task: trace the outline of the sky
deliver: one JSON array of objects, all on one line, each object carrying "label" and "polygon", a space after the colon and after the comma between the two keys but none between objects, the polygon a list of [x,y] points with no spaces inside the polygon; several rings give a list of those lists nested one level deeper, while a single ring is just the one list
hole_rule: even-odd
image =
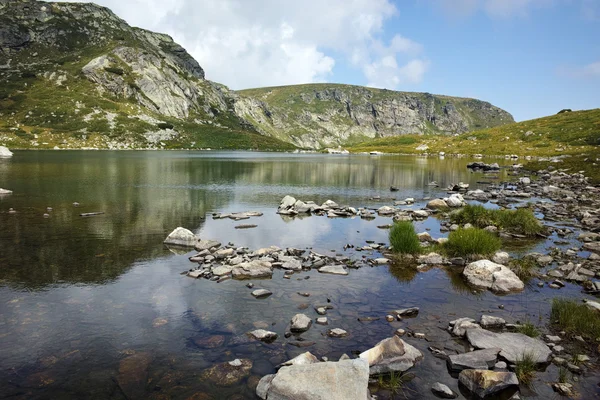
[{"label": "sky", "polygon": [[192,54],[205,70],[207,79],[222,83],[234,89],[318,82],[344,83],[405,91],[415,91],[476,98],[488,101],[512,113],[517,121],[552,115],[564,108],[587,109],[600,107],[600,0],[94,0],[98,4],[108,7],[131,25],[169,34]]}]

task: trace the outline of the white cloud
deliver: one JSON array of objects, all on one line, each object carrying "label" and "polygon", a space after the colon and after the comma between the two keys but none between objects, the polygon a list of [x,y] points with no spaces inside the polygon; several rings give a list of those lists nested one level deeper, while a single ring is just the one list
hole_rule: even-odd
[{"label": "white cloud", "polygon": [[422,46],[399,34],[388,41],[384,40],[384,24],[399,13],[392,0],[167,0],[95,0],[100,4],[108,7],[132,25],[170,34],[196,58],[205,70],[207,78],[226,84],[235,89],[252,87],[325,81],[331,79],[335,66],[346,63],[360,71],[365,71],[367,66],[380,64],[385,57],[403,60],[394,67],[389,63],[384,67],[386,74],[402,77],[398,82],[415,83],[422,79],[407,78],[412,74],[403,70],[422,50]]},{"label": "white cloud", "polygon": [[411,84],[417,84],[421,82],[429,66],[429,62],[425,60],[417,59],[412,60],[401,66],[398,65],[396,59],[392,56],[387,55],[369,64],[364,67],[364,73],[368,80],[368,86],[383,88],[397,88],[402,85]]},{"label": "white cloud", "polygon": [[557,0],[428,0],[435,6],[439,7],[447,14],[453,17],[463,18],[468,17],[480,11],[482,11],[490,17],[495,18],[507,18],[517,16],[521,17],[529,15],[529,12],[534,8],[548,6],[554,4]]}]

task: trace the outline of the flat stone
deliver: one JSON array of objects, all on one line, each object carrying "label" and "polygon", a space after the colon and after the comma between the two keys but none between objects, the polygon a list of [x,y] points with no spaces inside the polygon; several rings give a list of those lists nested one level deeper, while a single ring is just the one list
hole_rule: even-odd
[{"label": "flat stone", "polygon": [[297,365],[307,365],[316,363],[320,362],[316,356],[309,352],[306,352],[290,360],[279,365],[278,368],[286,366]]},{"label": "flat stone", "polygon": [[210,382],[218,386],[228,387],[236,385],[249,375],[253,365],[252,361],[248,359],[237,359],[230,362],[226,362],[215,365],[203,371],[201,375],[202,379]]},{"label": "flat stone", "polygon": [[436,265],[440,265],[444,263],[444,260],[442,256],[436,253],[432,252],[431,253],[419,257],[418,259],[418,263],[421,264]]},{"label": "flat stone", "polygon": [[325,266],[318,269],[319,273],[324,273],[338,275],[348,275],[348,273],[344,268],[343,266],[339,265],[331,265],[329,266]]},{"label": "flat stone", "polygon": [[461,371],[459,375],[459,382],[472,392],[482,399],[493,394],[495,394],[510,388],[516,388],[519,384],[516,374],[511,372],[497,372],[486,370],[478,370],[470,369]]},{"label": "flat stone", "polygon": [[484,349],[501,348],[500,356],[505,359],[510,363],[513,364],[522,359],[525,354],[531,355],[535,363],[548,363],[552,352],[546,344],[540,340],[532,338],[520,333],[496,333],[481,329],[469,329],[466,333],[466,337],[472,346],[479,349]]},{"label": "flat stone", "polygon": [[331,329],[327,332],[328,336],[336,338],[339,338],[344,337],[348,335],[347,331],[344,330],[339,328],[333,328],[335,329]]},{"label": "flat stone", "polygon": [[476,320],[469,318],[461,318],[449,323],[452,327],[451,332],[454,336],[464,337],[467,331],[473,329],[481,329],[481,326],[474,321]]},{"label": "flat stone", "polygon": [[286,261],[282,264],[281,268],[287,270],[299,271],[302,270],[302,265],[300,261],[296,259],[293,259]]},{"label": "flat stone", "polygon": [[256,297],[257,298],[264,298],[268,297],[272,295],[272,292],[266,289],[258,289],[252,292],[252,296]]},{"label": "flat stone", "polygon": [[373,260],[373,264],[378,265],[385,265],[390,263],[390,260],[386,258],[378,258]]},{"label": "flat stone", "polygon": [[209,249],[221,247],[221,243],[217,241],[209,240],[200,240],[195,244],[194,248],[198,251],[211,250]]},{"label": "flat stone", "polygon": [[232,266],[217,266],[219,267],[212,268],[211,273],[216,276],[222,276],[227,275],[231,273],[233,268]]},{"label": "flat stone", "polygon": [[259,382],[260,392],[257,387],[257,394],[261,399],[280,400],[370,400],[368,392],[369,370],[367,363],[359,358],[354,360],[344,360],[336,362],[323,362],[305,365],[294,365],[281,368],[274,377],[264,378]]},{"label": "flat stone", "polygon": [[278,337],[277,333],[269,331],[263,329],[259,329],[248,333],[250,334],[248,335],[252,337],[255,339],[262,341],[269,342],[273,341]]},{"label": "flat stone", "polygon": [[235,250],[231,248],[226,248],[228,249],[221,249],[216,251],[213,255],[215,258],[219,259],[223,259],[234,255],[235,254]]},{"label": "flat stone", "polygon": [[127,398],[144,398],[148,376],[148,369],[152,359],[151,353],[137,353],[124,358],[119,364],[118,374],[116,378],[118,385]]},{"label": "flat stone", "polygon": [[458,397],[458,394],[454,393],[448,386],[441,383],[437,382],[433,384],[431,389],[433,393],[437,396],[441,398],[448,399],[454,399]]},{"label": "flat stone", "polygon": [[480,320],[480,324],[482,328],[486,329],[491,328],[501,328],[505,326],[506,322],[503,318],[485,315],[482,315]]},{"label": "flat stone", "polygon": [[490,348],[492,349],[479,350],[467,353],[452,355],[449,356],[448,361],[448,365],[452,371],[461,371],[465,369],[488,369],[494,366],[497,360],[498,355],[501,350],[500,348]]},{"label": "flat stone", "polygon": [[558,343],[562,341],[562,340],[559,336],[551,335],[546,335],[546,340],[553,343]]},{"label": "flat stone", "polygon": [[394,311],[395,314],[402,317],[413,317],[419,314],[419,307],[410,307],[412,308],[399,309]]},{"label": "flat stone", "polygon": [[583,247],[584,247],[585,250],[591,251],[596,253],[600,253],[600,241],[595,241],[597,242],[593,242],[585,243]]},{"label": "flat stone", "polygon": [[359,358],[367,360],[369,366],[371,375],[393,372],[404,372],[410,369],[419,361],[423,359],[423,354],[417,349],[404,341],[398,336],[394,335],[392,338],[384,339],[372,348],[360,354]]},{"label": "flat stone", "polygon": [[326,325],[328,324],[328,320],[327,317],[320,317],[316,319],[316,323],[320,325]]},{"label": "flat stone", "polygon": [[273,274],[273,269],[271,263],[267,261],[255,260],[249,262],[240,264],[236,266],[232,269],[232,274],[235,279],[246,279],[271,278]]}]

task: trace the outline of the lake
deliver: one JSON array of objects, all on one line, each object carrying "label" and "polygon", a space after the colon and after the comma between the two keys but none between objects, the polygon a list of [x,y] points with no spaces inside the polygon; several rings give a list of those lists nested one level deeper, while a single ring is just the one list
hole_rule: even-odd
[{"label": "lake", "polygon": [[[110,398],[253,399],[257,379],[275,371],[276,365],[306,351],[333,360],[345,353],[353,357],[402,328],[426,334],[428,340],[405,339],[422,351],[426,359],[411,371],[414,377],[401,396],[409,398],[431,398],[430,385],[438,380],[459,392],[457,381],[447,373],[444,361],[430,355],[429,346],[464,352],[465,346],[444,331],[450,320],[466,316],[478,319],[483,312],[513,321],[547,322],[552,289],[529,285],[523,293],[501,296],[470,289],[452,268],[432,268],[417,272],[391,266],[352,268],[348,276],[331,276],[308,270],[283,280],[283,271],[277,269],[272,279],[253,283],[274,293],[268,299],[254,299],[244,281],[213,282],[180,275],[193,266],[187,258],[196,253],[167,248],[162,241],[177,226],[188,228],[203,238],[255,249],[268,246],[291,247],[359,259],[378,256],[343,247],[347,244],[364,247],[368,241],[387,244],[388,231],[377,226],[390,224],[392,219],[329,218],[317,216],[290,218],[275,213],[285,194],[320,204],[329,199],[349,206],[376,208],[410,197],[415,198],[414,210],[425,206],[427,198],[443,197],[448,184],[462,182],[483,188],[482,181],[497,182],[509,178],[506,168],[494,177],[468,171],[468,160],[458,158],[223,152],[16,151],[13,159],[0,159],[0,186],[14,191],[0,200],[0,398],[56,399],[67,398]],[[298,312],[315,318],[314,305],[331,304],[328,327],[315,325],[301,337],[316,344],[306,348],[290,346],[284,334],[291,318]],[[216,363],[237,359],[252,359],[251,375],[231,387],[220,387],[202,378],[202,372]],[[247,341],[245,333],[260,327],[277,332],[280,338],[270,344]],[[388,323],[383,317],[393,309],[420,306],[419,317]],[[259,211],[265,215],[242,222],[212,218],[213,213]],[[558,370],[550,365],[533,392],[547,399],[555,395],[546,384]],[[418,233],[427,229],[434,238],[444,236],[435,217],[415,223]],[[513,255],[551,247],[550,240],[509,247]],[[599,395],[593,377],[582,379],[582,397]],[[350,332],[347,338],[329,338],[324,333],[335,326]],[[581,287],[566,285],[560,295],[578,297]],[[253,229],[235,229],[241,222],[259,225]],[[358,317],[381,317],[373,322],[359,322]],[[85,219],[80,213],[104,212]],[[391,193],[392,184],[401,190]]]}]

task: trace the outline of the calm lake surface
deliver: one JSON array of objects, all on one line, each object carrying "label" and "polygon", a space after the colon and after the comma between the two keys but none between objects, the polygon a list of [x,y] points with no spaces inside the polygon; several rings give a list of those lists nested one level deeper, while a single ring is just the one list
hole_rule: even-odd
[{"label": "calm lake surface", "polygon": [[[194,254],[169,250],[161,242],[178,225],[196,232],[201,237],[255,249],[271,246],[305,248],[330,255],[340,254],[357,259],[378,256],[343,249],[345,244],[364,246],[368,240],[387,244],[387,231],[376,227],[391,223],[391,217],[370,220],[317,217],[287,218],[275,214],[279,201],[286,195],[319,203],[329,199],[344,205],[377,208],[411,196],[417,200],[414,210],[424,206],[428,197],[443,197],[446,185],[463,181],[475,188],[492,178],[466,170],[467,159],[447,159],[392,156],[342,156],[232,152],[165,152],[17,151],[12,159],[0,159],[0,186],[14,191],[0,200],[0,398],[56,399],[69,398],[111,398],[252,399],[257,378],[275,371],[275,366],[305,351],[330,359],[368,349],[400,328],[426,333],[429,340],[406,339],[424,353],[426,359],[411,371],[415,377],[402,396],[415,399],[432,397],[429,385],[439,380],[459,392],[457,381],[446,372],[445,362],[432,356],[427,346],[464,351],[464,345],[443,330],[451,319],[466,316],[478,319],[482,312],[504,317],[508,322],[548,320],[549,301],[557,292],[531,284],[523,293],[500,297],[488,292],[473,293],[455,271],[435,268],[417,273],[386,266],[351,270],[349,276],[331,276],[308,270],[284,280],[282,271],[276,269],[273,279],[254,283],[275,293],[267,299],[255,300],[243,281],[209,282],[179,275],[193,266],[187,258]],[[301,337],[317,343],[307,348],[290,347],[283,335],[290,318],[301,311],[315,319],[314,305],[327,303],[328,298],[335,309],[328,311],[329,327],[315,325]],[[202,371],[216,363],[245,357],[254,361],[250,377],[234,387],[216,387],[201,378]],[[245,221],[212,220],[212,212],[261,211],[265,216]],[[419,305],[419,317],[389,324],[383,318],[390,310]],[[530,395],[545,399],[555,396],[545,382],[555,378],[558,369],[550,365]],[[259,327],[278,332],[279,338],[271,344],[244,341],[245,333]],[[436,218],[416,224],[418,232],[428,229],[434,238],[442,237]],[[513,254],[539,250],[552,245],[551,241],[510,247]],[[598,397],[592,378],[582,385],[582,398]],[[351,333],[344,339],[327,338],[326,329],[339,327]],[[562,296],[579,296],[579,287],[569,285],[560,291]],[[256,229],[235,230],[240,223],[258,224]],[[380,316],[380,321],[358,322],[357,317]],[[105,212],[97,217],[81,218],[79,213]],[[401,191],[390,193],[390,185],[399,187]],[[501,170],[500,179],[507,179],[506,170]],[[441,188],[427,185],[436,180]],[[309,299],[296,293],[309,292]],[[42,217],[50,206],[49,218]]]}]

